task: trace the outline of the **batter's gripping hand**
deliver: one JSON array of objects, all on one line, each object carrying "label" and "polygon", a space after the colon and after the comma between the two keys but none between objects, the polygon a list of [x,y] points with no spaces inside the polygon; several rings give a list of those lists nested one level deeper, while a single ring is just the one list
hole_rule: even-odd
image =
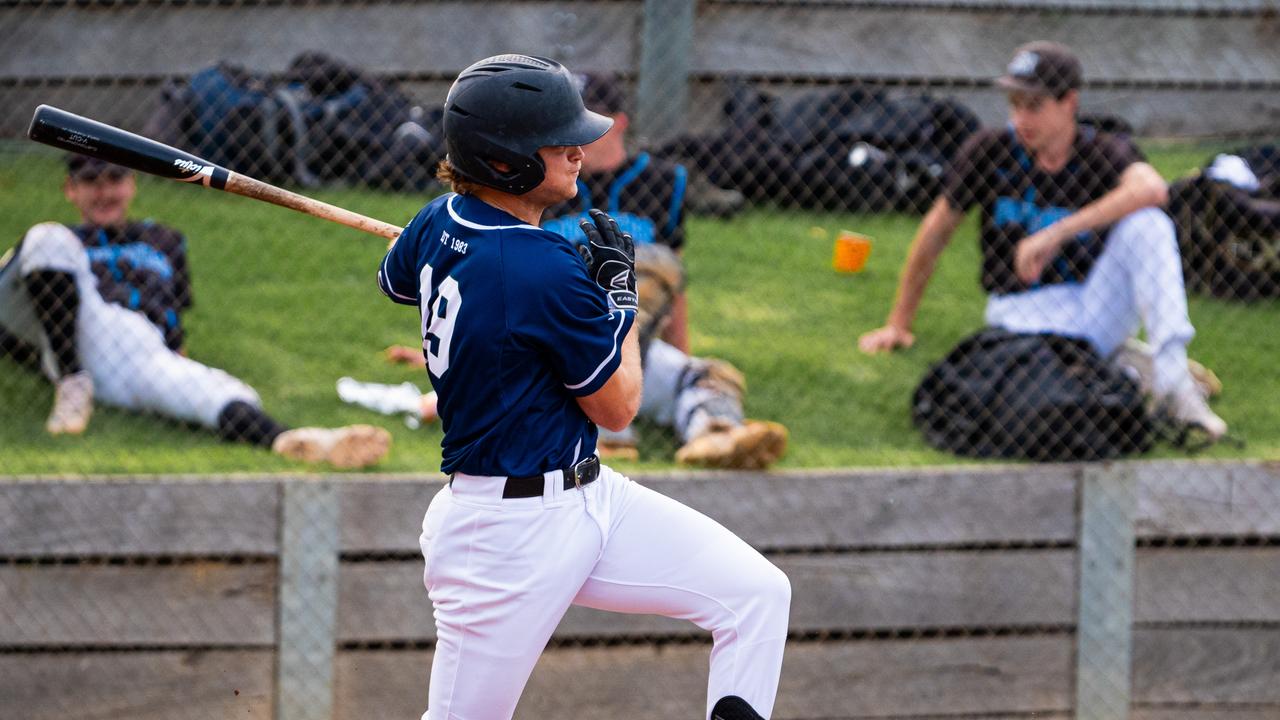
[{"label": "batter's gripping hand", "polygon": [[638,298],[636,287],[634,240],[629,234],[621,231],[616,221],[603,211],[592,209],[589,214],[591,219],[581,221],[580,226],[587,238],[587,244],[578,247],[587,265],[588,273],[605,292],[611,309],[628,310],[638,310]]}]

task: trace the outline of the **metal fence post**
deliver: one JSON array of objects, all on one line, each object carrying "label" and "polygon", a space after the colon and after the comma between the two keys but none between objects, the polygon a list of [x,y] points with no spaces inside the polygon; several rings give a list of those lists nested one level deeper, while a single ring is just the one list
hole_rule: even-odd
[{"label": "metal fence post", "polygon": [[338,560],[338,506],[336,490],[330,481],[289,480],[282,482],[279,565],[275,720],[328,720],[332,717]]},{"label": "metal fence post", "polygon": [[1137,499],[1135,476],[1131,465],[1106,463],[1085,465],[1081,481],[1079,552],[1079,594],[1078,598],[1075,717],[1079,720],[1123,720],[1129,717],[1131,687],[1135,517]]},{"label": "metal fence post", "polygon": [[689,99],[688,79],[692,65],[692,45],[696,0],[644,0],[641,54],[636,102],[635,133],[643,144],[662,140],[684,127]]}]

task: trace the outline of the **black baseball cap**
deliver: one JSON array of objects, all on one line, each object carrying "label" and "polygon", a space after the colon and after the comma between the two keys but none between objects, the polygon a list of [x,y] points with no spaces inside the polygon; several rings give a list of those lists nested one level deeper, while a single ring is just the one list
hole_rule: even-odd
[{"label": "black baseball cap", "polygon": [[608,115],[625,112],[626,98],[616,77],[609,73],[589,72],[573,73],[575,84],[578,88],[587,109],[597,113]]},{"label": "black baseball cap", "polygon": [[113,179],[122,179],[133,173],[130,169],[98,158],[76,153],[66,155],[65,160],[69,178],[79,181],[87,181],[91,182],[103,176]]},{"label": "black baseball cap", "polygon": [[1081,62],[1070,49],[1059,43],[1047,41],[1035,41],[1019,47],[1007,67],[1006,74],[996,79],[996,84],[1008,90],[1015,90],[1061,98],[1069,91],[1080,88],[1082,76]]}]

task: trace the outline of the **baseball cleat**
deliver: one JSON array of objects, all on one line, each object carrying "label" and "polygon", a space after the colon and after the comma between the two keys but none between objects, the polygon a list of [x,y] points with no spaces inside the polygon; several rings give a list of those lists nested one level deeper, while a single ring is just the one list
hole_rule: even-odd
[{"label": "baseball cleat", "polygon": [[676,459],[680,464],[733,469],[765,469],[785,454],[788,437],[788,430],[779,423],[767,421],[748,421],[744,424],[708,432],[692,440],[677,451]]},{"label": "baseball cleat", "polygon": [[1223,386],[1221,381],[1214,371],[1194,360],[1188,359],[1188,370],[1203,396],[1207,399],[1215,397],[1221,394]]},{"label": "baseball cleat", "polygon": [[1209,441],[1217,441],[1226,435],[1228,428],[1226,423],[1210,409],[1201,389],[1196,383],[1187,383],[1177,391],[1170,393],[1161,399],[1157,405],[1157,412],[1165,414],[1176,423],[1201,429],[1208,437]]},{"label": "baseball cleat", "polygon": [[93,410],[94,387],[92,379],[87,372],[82,371],[64,376],[58,380],[55,386],[54,404],[46,423],[46,429],[50,434],[57,435],[63,434],[78,435],[85,431]]},{"label": "baseball cleat", "polygon": [[[1135,338],[1129,338],[1115,353],[1113,361],[1122,368],[1127,369],[1138,383],[1141,391],[1148,394],[1152,393],[1155,374],[1154,367],[1154,349],[1148,344]],[[1190,357],[1187,361],[1187,368],[1202,396],[1206,398],[1214,398],[1222,392],[1222,382],[1213,371]]]},{"label": "baseball cleat", "polygon": [[351,425],[338,428],[307,427],[290,430],[280,434],[273,443],[271,451],[288,458],[307,463],[328,463],[338,468],[362,468],[375,464],[382,459],[389,450],[391,435],[386,429],[368,425]]},{"label": "baseball cleat", "polygon": [[718,701],[713,708],[711,715],[711,720],[765,720],[745,700],[738,696],[725,696]]},{"label": "baseball cleat", "polygon": [[638,449],[634,442],[620,441],[613,441],[601,439],[597,443],[597,454],[603,460],[638,461],[639,457]]}]

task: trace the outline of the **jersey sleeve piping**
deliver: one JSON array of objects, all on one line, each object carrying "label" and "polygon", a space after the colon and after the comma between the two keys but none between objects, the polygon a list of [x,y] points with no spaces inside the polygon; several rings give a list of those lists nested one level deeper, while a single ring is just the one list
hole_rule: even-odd
[{"label": "jersey sleeve piping", "polygon": [[628,319],[634,315],[628,311],[616,311],[618,318],[618,324],[614,331],[613,346],[610,352],[587,378],[578,384],[565,384],[566,389],[573,391],[589,386],[605,368],[609,366],[613,359],[619,352],[619,336],[625,327],[629,326]]},{"label": "jersey sleeve piping", "polygon": [[386,264],[389,257],[389,253],[384,258],[381,266],[378,271],[377,278],[379,287],[385,295],[394,301],[403,304],[418,305],[418,300],[416,296],[408,296],[398,293],[391,285],[386,270]]}]

